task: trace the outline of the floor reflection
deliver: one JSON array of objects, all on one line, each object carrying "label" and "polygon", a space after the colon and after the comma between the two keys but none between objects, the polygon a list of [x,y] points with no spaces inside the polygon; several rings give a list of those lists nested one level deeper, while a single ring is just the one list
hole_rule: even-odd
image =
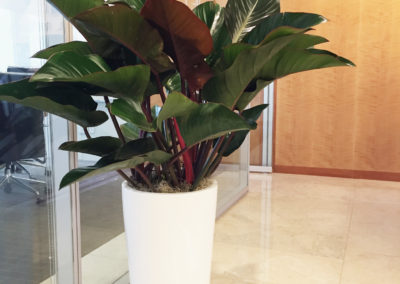
[{"label": "floor reflection", "polygon": [[257,284],[339,284],[374,284],[378,283],[395,284],[400,283],[400,197],[400,183],[389,182],[278,174],[251,174],[249,192],[241,201],[218,220],[216,230],[213,265],[212,284],[248,283]]},{"label": "floor reflection", "polygon": [[[51,241],[49,227],[49,203],[45,202],[38,204],[36,195],[16,183],[12,183],[10,187],[11,191],[5,189],[5,187],[0,187],[0,283],[39,283],[51,275]],[[33,167],[26,166],[33,178],[40,180],[45,180],[43,168]],[[46,186],[38,183],[27,183],[39,192],[42,198],[46,199]],[[0,168],[0,180],[4,173],[4,168]],[[16,176],[27,177],[24,174],[16,173]]]}]

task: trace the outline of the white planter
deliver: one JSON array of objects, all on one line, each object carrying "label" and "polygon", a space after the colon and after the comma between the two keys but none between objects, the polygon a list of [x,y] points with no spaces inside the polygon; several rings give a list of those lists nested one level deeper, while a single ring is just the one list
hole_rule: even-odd
[{"label": "white planter", "polygon": [[217,190],[217,183],[214,179],[208,188],[199,191],[184,193],[152,193],[135,190],[128,186],[125,181],[122,185],[122,193],[125,230],[127,238],[129,265],[130,284],[210,284],[210,279],[213,241],[216,212]]}]

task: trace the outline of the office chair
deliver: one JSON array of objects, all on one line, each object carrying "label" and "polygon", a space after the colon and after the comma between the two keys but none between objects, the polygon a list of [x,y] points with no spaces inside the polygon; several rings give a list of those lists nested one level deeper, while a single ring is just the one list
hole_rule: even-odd
[{"label": "office chair", "polygon": [[[6,193],[12,192],[12,184],[17,184],[26,190],[35,194],[38,203],[44,201],[39,191],[29,184],[34,183],[46,185],[46,181],[39,180],[32,177],[31,173],[26,169],[24,165],[29,165],[40,166],[44,168],[45,158],[41,161],[40,158],[46,157],[45,148],[45,141],[43,127],[43,113],[37,110],[16,104],[0,101],[0,168],[4,168],[4,177],[0,178],[0,188],[3,188]],[[7,73],[0,73],[0,84],[22,79],[30,76],[34,70],[22,68],[8,68]],[[16,174],[21,174],[24,173],[28,176],[26,178]],[[32,160],[39,162],[40,164],[29,162]]]}]

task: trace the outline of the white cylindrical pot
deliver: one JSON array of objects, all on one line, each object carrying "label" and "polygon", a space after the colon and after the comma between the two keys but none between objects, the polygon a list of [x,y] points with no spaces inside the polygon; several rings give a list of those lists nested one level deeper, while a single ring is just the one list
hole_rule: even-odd
[{"label": "white cylindrical pot", "polygon": [[154,193],[138,191],[128,186],[125,181],[122,186],[123,211],[128,250],[130,284],[210,284],[212,252],[216,212],[217,192],[217,183],[214,179],[209,187],[198,191],[183,193]]}]

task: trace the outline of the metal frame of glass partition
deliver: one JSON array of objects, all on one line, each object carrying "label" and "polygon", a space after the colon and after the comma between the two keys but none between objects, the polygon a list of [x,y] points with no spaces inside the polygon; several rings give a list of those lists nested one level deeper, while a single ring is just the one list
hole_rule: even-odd
[{"label": "metal frame of glass partition", "polygon": [[263,103],[269,105],[263,112],[263,116],[262,145],[261,149],[262,161],[262,166],[256,166],[250,165],[249,169],[251,173],[252,172],[271,173],[272,171],[273,142],[273,136],[274,114],[274,93],[275,85],[276,84],[272,83],[265,88],[264,87]]}]

